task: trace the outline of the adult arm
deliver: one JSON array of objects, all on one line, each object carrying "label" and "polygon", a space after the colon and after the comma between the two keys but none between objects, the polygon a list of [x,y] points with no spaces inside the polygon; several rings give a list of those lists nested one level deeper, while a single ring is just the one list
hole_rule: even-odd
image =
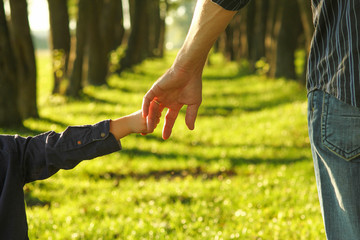
[{"label": "adult arm", "polygon": [[[209,51],[218,37],[224,30],[237,11],[233,7],[242,7],[249,0],[223,1],[199,0],[196,6],[192,22],[185,40],[173,64],[153,85],[143,98],[143,104],[142,108],[144,117],[148,118],[148,129],[152,130],[156,127],[155,121],[157,114],[151,110],[154,104],[160,103],[160,111],[164,108],[168,108],[166,116],[162,135],[165,140],[170,137],[172,129],[180,109],[185,105],[187,105],[185,121],[190,130],[194,129],[195,122],[198,110],[202,100],[202,73]],[[226,10],[223,4],[228,4],[226,5],[235,11]],[[219,2],[217,5],[213,2]],[[242,5],[237,4],[242,2]]]}]

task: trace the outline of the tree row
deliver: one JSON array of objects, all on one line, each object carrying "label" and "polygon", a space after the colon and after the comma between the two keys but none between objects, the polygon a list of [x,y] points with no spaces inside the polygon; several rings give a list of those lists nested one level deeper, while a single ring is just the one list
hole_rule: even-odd
[{"label": "tree row", "polygon": [[[118,74],[150,57],[162,57],[164,53],[165,37],[165,19],[171,8],[176,8],[181,2],[162,0],[128,0],[131,27],[128,31],[124,27],[124,15],[123,2],[119,0],[72,0],[68,1],[48,0],[49,14],[49,19],[43,19],[50,22],[50,49],[52,54],[53,78],[53,94],[62,94],[73,97],[78,97],[86,84],[97,85],[106,84],[107,78],[112,73]],[[251,71],[263,70],[271,77],[283,77],[304,80],[304,74],[297,76],[295,68],[295,52],[300,49],[307,53],[313,31],[312,27],[310,3],[305,0],[288,1],[284,0],[252,0],[249,5],[238,13],[215,45],[215,50],[221,52],[231,61],[247,61]],[[6,16],[4,8],[4,0],[0,0],[0,126],[21,125],[23,120],[30,117],[39,117],[36,99],[36,64],[28,17],[26,0],[8,0],[10,4],[10,16]],[[69,29],[70,16],[68,12],[75,12],[76,22],[76,30]],[[122,56],[117,58],[111,56]]]}]

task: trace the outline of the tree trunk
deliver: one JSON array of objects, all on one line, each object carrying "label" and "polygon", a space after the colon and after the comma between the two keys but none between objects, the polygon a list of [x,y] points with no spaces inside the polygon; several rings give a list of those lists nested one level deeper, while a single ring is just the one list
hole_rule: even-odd
[{"label": "tree trunk", "polygon": [[100,28],[101,13],[104,5],[102,0],[93,0],[88,2],[90,12],[89,17],[89,58],[88,79],[88,83],[92,85],[101,85],[106,84],[106,78],[108,70],[108,63],[106,53],[106,48],[104,40],[103,42],[103,37],[101,33]]},{"label": "tree trunk", "polygon": [[4,9],[4,5],[3,0],[0,0],[0,127],[17,126],[22,126],[20,111],[19,113],[18,109],[17,80],[16,71],[16,67],[14,55],[11,44],[10,36],[7,24]]},{"label": "tree trunk", "polygon": [[239,55],[238,60],[247,59],[249,58],[249,45],[247,33],[248,31],[248,16],[247,12],[250,10],[247,8],[245,8],[241,10],[238,15],[239,21],[239,51]]},{"label": "tree trunk", "polygon": [[235,59],[235,47],[233,42],[234,38],[234,25],[232,21],[226,28],[225,31],[226,38],[225,47],[225,54],[226,58],[230,61],[234,61]]},{"label": "tree trunk", "polygon": [[163,37],[164,31],[163,25],[165,24],[165,12],[166,10],[161,11],[161,7],[166,9],[166,4],[165,2],[163,6],[161,6],[160,0],[151,0],[150,2],[149,0],[148,15],[149,18],[148,23],[149,40],[148,49],[148,56],[151,57],[158,57],[162,56],[163,49],[162,51],[163,46],[161,46],[161,41],[163,45],[163,39],[160,39]]},{"label": "tree trunk", "polygon": [[106,84],[107,76],[109,72],[110,52],[114,50],[121,44],[124,33],[123,21],[122,4],[121,0],[110,0],[106,1],[98,0],[91,3],[90,6],[91,11],[90,24],[91,28],[89,31],[89,69],[88,80],[91,85],[99,85]]},{"label": "tree trunk", "polygon": [[148,1],[138,0],[130,0],[131,26],[131,31],[128,43],[128,46],[125,53],[125,57],[120,61],[120,72],[125,69],[129,68],[136,64],[140,63],[143,60],[148,56],[148,24],[149,26],[148,17],[148,11],[147,7],[149,3]]},{"label": "tree trunk", "polygon": [[305,40],[305,45],[304,47],[306,55],[305,53],[304,69],[303,74],[301,80],[304,85],[306,80],[307,60],[309,55],[310,46],[314,29],[313,23],[312,22],[312,18],[311,5],[310,1],[299,0],[297,1],[298,3],[300,12],[301,20],[304,32]]},{"label": "tree trunk", "polygon": [[[251,70],[253,70],[252,61],[251,63],[252,58],[252,54],[251,50],[255,47],[256,49],[257,45],[256,47],[254,40],[255,38],[254,34],[255,22],[255,17],[260,13],[258,13],[256,8],[255,1],[250,1],[247,8],[246,19],[246,31],[245,33],[247,38],[248,46],[248,55],[247,59],[249,60]],[[264,0],[260,0],[262,1]]]},{"label": "tree trunk", "polygon": [[19,109],[23,119],[29,117],[33,117],[37,118],[38,116],[36,93],[36,67],[34,49],[32,39],[31,39],[26,0],[10,0],[11,16],[11,28],[13,47],[15,54],[18,83]]},{"label": "tree trunk", "polygon": [[283,77],[291,79],[297,79],[295,68],[295,52],[298,46],[298,39],[301,33],[301,25],[298,5],[296,1],[288,1],[284,0],[284,6],[283,11],[284,11],[279,34],[277,41],[276,63],[275,77]]},{"label": "tree trunk", "polygon": [[83,79],[83,70],[85,51],[87,43],[88,23],[87,25],[89,10],[89,5],[87,0],[79,0],[78,9],[78,15],[76,31],[76,55],[70,78],[70,82],[67,88],[66,93],[67,96],[78,97],[83,87],[82,83]]},{"label": "tree trunk", "polygon": [[148,42],[147,47],[148,57],[155,57],[157,37],[159,30],[159,21],[160,17],[159,6],[159,0],[147,0],[147,4],[148,24],[148,34],[149,32],[148,38]]},{"label": "tree trunk", "polygon": [[160,10],[159,29],[159,33],[157,45],[157,51],[158,49],[157,57],[162,57],[164,56],[165,40],[165,33],[166,29],[165,20],[168,10],[169,4],[167,1],[167,0],[162,1],[164,2],[160,2],[160,7],[159,12]]},{"label": "tree trunk", "polygon": [[264,57],[265,57],[265,41],[266,25],[268,14],[269,4],[269,0],[263,0],[259,1],[253,1],[253,4],[255,4],[254,9],[255,7],[254,16],[253,33],[252,44],[250,44],[249,49],[249,59],[250,65],[252,69],[255,69],[255,65],[257,61]]},{"label": "tree trunk", "polygon": [[52,54],[53,68],[54,82],[53,93],[60,93],[60,84],[63,79],[67,78],[68,68],[70,49],[70,41],[69,18],[67,1],[52,0],[48,0],[51,39],[50,43],[51,47]]},{"label": "tree trunk", "polygon": [[219,49],[218,50],[223,52],[226,58],[230,61],[240,61],[243,59],[247,59],[249,54],[248,49],[249,51],[249,45],[247,32],[248,30],[248,21],[247,17],[249,9],[247,8],[241,10],[238,14],[236,14],[225,30],[224,34],[221,35],[217,41]]},{"label": "tree trunk", "polygon": [[110,0],[105,6],[103,13],[101,28],[103,29],[103,34],[106,44],[108,47],[107,51],[109,52],[116,49],[121,45],[125,32],[123,21],[123,15],[122,0]]},{"label": "tree trunk", "polygon": [[283,6],[283,1],[285,0],[270,0],[269,4],[268,17],[266,28],[265,47],[266,45],[266,59],[269,64],[270,68],[268,74],[271,77],[275,77],[276,65],[277,39],[278,39],[279,33],[280,32],[282,16],[283,12],[282,10]]}]

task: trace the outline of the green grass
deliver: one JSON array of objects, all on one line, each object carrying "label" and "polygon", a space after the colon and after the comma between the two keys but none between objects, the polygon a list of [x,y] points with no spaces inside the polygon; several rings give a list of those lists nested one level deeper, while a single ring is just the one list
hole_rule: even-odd
[{"label": "green grass", "polygon": [[[131,135],[122,140],[123,151],[82,163],[73,170],[61,171],[50,179],[29,184],[25,188],[27,199],[27,211],[30,239],[307,239],[324,239],[325,236],[319,207],[307,132],[306,113],[306,91],[295,82],[282,79],[271,80],[258,75],[242,75],[236,63],[226,63],[218,56],[214,56],[204,73],[203,101],[194,132],[186,129],[183,110],[179,116],[170,139],[166,141],[161,140],[161,127],[149,136]],[[108,87],[87,87],[82,100],[69,100],[62,97],[50,95],[52,83],[48,56],[39,55],[39,106],[41,118],[25,120],[25,129],[0,129],[4,133],[19,133],[23,135],[30,135],[49,130],[63,131],[67,125],[90,124],[109,118],[114,118],[128,114],[140,108],[143,95],[152,84],[170,65],[175,55],[170,54],[164,60],[150,60],[135,68],[133,72],[125,72],[119,77],[115,76],[110,79]]]}]

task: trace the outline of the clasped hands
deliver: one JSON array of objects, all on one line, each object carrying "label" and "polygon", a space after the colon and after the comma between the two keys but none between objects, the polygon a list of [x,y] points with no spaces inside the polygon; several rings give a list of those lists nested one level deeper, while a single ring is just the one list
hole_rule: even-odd
[{"label": "clasped hands", "polygon": [[162,138],[165,140],[170,137],[173,127],[179,112],[184,105],[187,105],[185,121],[187,126],[190,130],[194,129],[199,106],[200,106],[202,99],[202,86],[201,73],[192,73],[180,68],[173,67],[158,79],[144,96],[142,106],[142,113],[144,118],[146,118],[147,128],[147,133],[143,133],[145,134],[153,132],[159,122],[162,111],[166,108],[168,109],[165,118],[162,134]]}]

